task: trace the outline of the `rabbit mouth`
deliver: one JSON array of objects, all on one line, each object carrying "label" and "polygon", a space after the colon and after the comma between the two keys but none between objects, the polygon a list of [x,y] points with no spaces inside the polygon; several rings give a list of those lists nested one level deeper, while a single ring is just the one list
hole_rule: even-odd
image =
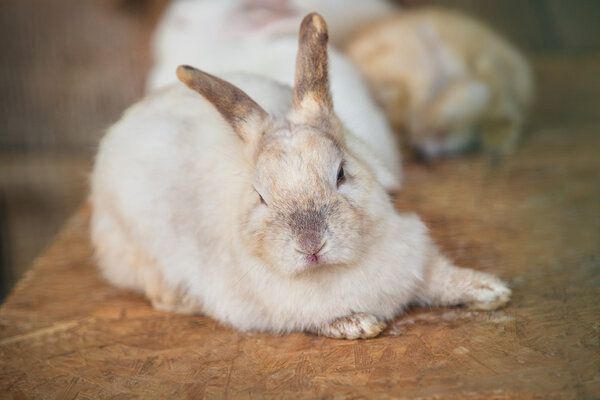
[{"label": "rabbit mouth", "polygon": [[312,255],[307,255],[305,256],[306,262],[310,265],[315,265],[320,264],[323,258],[322,254],[321,256],[317,254],[310,254]]},{"label": "rabbit mouth", "polygon": [[300,254],[302,258],[302,261],[308,266],[312,266],[320,264],[324,264],[326,261],[325,253],[320,251],[308,254],[304,252],[297,250],[295,251]]},{"label": "rabbit mouth", "polygon": [[309,243],[311,248],[310,250],[306,251],[306,241],[302,241],[303,246],[294,250],[301,255],[308,266],[312,266],[325,263],[326,255],[329,251],[328,252],[327,240],[322,240],[318,237],[318,241],[323,243],[315,244]]}]

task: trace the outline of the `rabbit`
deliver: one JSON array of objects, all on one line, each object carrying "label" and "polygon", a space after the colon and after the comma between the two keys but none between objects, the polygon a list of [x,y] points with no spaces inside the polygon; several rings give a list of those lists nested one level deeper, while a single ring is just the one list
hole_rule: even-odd
[{"label": "rabbit", "polygon": [[[318,4],[315,0],[309,2],[274,0],[229,0],[225,1],[207,0],[188,1],[176,0],[169,5],[156,30],[153,42],[154,64],[149,74],[147,85],[148,93],[177,81],[173,72],[179,64],[201,65],[204,71],[219,75],[241,71],[261,75],[292,86],[294,73],[294,61],[297,48],[298,34],[297,30],[300,20],[296,21],[298,13],[295,9]],[[398,191],[402,180],[401,155],[395,134],[383,112],[372,98],[367,85],[358,71],[343,54],[333,48],[329,48],[330,64],[333,71],[331,85],[333,98],[339,118],[358,136],[369,144],[375,153],[387,167],[394,179],[387,187],[390,192]],[[382,0],[367,3],[357,0],[353,0],[348,3],[345,14],[379,15],[388,8]],[[332,14],[337,0],[332,3],[325,2],[320,7]],[[265,3],[273,3],[283,11],[265,10]],[[267,13],[269,17],[256,17],[262,13]],[[287,9],[291,9],[289,17],[285,17]],[[293,25],[294,32],[285,27]]]},{"label": "rabbit", "polygon": [[376,98],[382,106],[395,129],[402,132],[408,145],[428,159],[457,154],[478,140],[493,156],[503,157],[513,150],[520,134],[533,96],[533,76],[526,58],[510,44],[487,26],[459,12],[434,7],[403,11],[375,21],[348,41],[345,52],[366,77]]},{"label": "rabbit", "polygon": [[415,214],[397,212],[380,176],[386,173],[369,150],[369,146],[347,129],[334,111],[328,69],[327,27],[324,19],[315,13],[307,15],[301,23],[293,88],[256,74],[228,74],[220,78],[186,65],[177,68],[177,77],[186,85],[176,84],[153,93],[130,108],[101,141],[92,175],[91,201],[93,206],[91,232],[99,267],[105,278],[117,286],[143,292],[157,309],[186,313],[201,313],[242,331],[265,331],[279,334],[300,331],[341,339],[374,338],[409,304],[447,306],[460,304],[487,311],[506,305],[512,293],[505,283],[491,274],[457,267],[441,254],[428,235],[426,227]]}]

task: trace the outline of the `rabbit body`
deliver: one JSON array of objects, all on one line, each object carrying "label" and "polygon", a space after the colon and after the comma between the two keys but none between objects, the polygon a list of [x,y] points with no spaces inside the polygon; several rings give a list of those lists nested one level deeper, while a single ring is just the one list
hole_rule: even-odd
[{"label": "rabbit body", "polygon": [[463,149],[475,140],[481,140],[488,150],[501,154],[509,153],[520,134],[527,110],[533,97],[533,79],[531,70],[525,58],[514,47],[485,25],[463,14],[439,8],[425,8],[405,11],[375,21],[347,42],[346,53],[362,72],[395,128],[405,133],[408,144],[428,158],[451,155]]},{"label": "rabbit body", "polygon": [[[175,0],[170,4],[156,30],[153,43],[154,63],[147,80],[147,92],[155,90],[175,82],[175,68],[182,64],[195,65],[210,73],[221,75],[241,71],[266,77],[290,86],[294,85],[295,56],[298,46],[297,26],[302,16],[314,6],[327,12],[338,29],[330,33],[330,37],[347,37],[351,26],[356,27],[356,23],[389,11],[391,6],[384,1],[365,2],[353,0],[344,6],[345,13],[334,12],[341,1],[323,2],[236,0],[219,1],[213,0],[201,0],[197,1]],[[329,46],[329,64],[331,72],[331,91],[337,114],[344,124],[357,136],[369,144],[398,182],[391,190],[397,190],[402,179],[401,158],[394,132],[381,109],[376,105],[365,82],[357,70],[342,53]],[[280,3],[290,9],[289,15],[276,15],[262,23],[253,23],[253,13],[269,12],[264,3]],[[353,17],[354,24],[347,24],[346,18]],[[256,9],[243,6],[256,3]],[[332,25],[328,18],[328,27]]]},{"label": "rabbit body", "polygon": [[[371,183],[367,178],[362,196],[377,196],[371,203],[359,204],[374,220],[372,230],[355,245],[367,249],[360,259],[345,265],[334,265],[318,270],[291,276],[272,268],[248,250],[241,235],[245,232],[242,215],[257,198],[251,186],[252,172],[238,139],[208,101],[179,84],[156,93],[130,109],[103,139],[94,169],[92,199],[94,207],[92,234],[105,278],[117,285],[144,292],[154,276],[147,277],[149,262],[162,274],[167,286],[197,300],[203,312],[242,330],[269,330],[278,332],[313,329],[355,310],[368,312],[382,320],[392,318],[412,299],[422,277],[430,246],[425,227],[416,216],[396,214],[387,194],[374,177]],[[283,115],[291,104],[291,89],[262,78],[243,76],[229,76],[229,80],[251,95],[273,115]],[[364,145],[356,140],[357,155]]]}]

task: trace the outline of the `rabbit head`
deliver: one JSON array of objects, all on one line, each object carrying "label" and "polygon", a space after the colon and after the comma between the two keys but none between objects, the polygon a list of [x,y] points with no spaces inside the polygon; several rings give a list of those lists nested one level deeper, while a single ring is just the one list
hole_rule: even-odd
[{"label": "rabbit head", "polygon": [[240,239],[250,251],[270,266],[287,275],[294,275],[313,270],[319,265],[350,264],[359,260],[374,235],[368,234],[383,216],[389,203],[389,197],[366,164],[349,150],[344,127],[335,114],[329,87],[327,44],[328,36],[325,22],[318,14],[313,13],[305,17],[301,24],[293,93],[293,106],[286,118],[276,119],[240,89],[218,78],[186,66],[179,67],[178,76],[184,83],[201,94],[215,106],[239,137],[253,168],[252,182],[248,182],[248,191],[254,191],[240,223]]}]

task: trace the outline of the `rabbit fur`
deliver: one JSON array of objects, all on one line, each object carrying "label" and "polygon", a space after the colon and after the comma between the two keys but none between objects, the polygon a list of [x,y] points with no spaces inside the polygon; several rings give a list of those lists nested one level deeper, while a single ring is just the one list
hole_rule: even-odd
[{"label": "rabbit fur", "polygon": [[403,11],[374,21],[347,42],[345,52],[362,72],[395,128],[404,132],[408,144],[427,158],[456,154],[478,139],[490,153],[501,156],[511,152],[519,136],[533,96],[533,78],[530,66],[523,55],[509,43],[488,27],[464,14],[436,7]]},{"label": "rabbit fur", "polygon": [[[147,85],[148,93],[177,81],[174,72],[176,66],[183,64],[195,65],[210,73],[220,75],[242,71],[267,77],[293,87],[294,62],[297,49],[299,21],[314,7],[332,16],[336,29],[330,36],[344,38],[349,35],[350,27],[378,15],[383,15],[393,7],[385,1],[337,0],[324,2],[292,0],[175,0],[169,5],[156,30],[153,42],[154,64],[149,74]],[[358,71],[343,54],[331,47],[329,51],[331,73],[331,89],[337,114],[344,124],[357,136],[369,144],[375,154],[384,164],[396,181],[387,187],[390,191],[398,190],[402,178],[401,167],[401,155],[395,135],[385,115],[371,96],[369,89]],[[357,23],[347,24],[346,18],[351,18]]]},{"label": "rabbit fur", "polygon": [[305,331],[337,338],[357,339],[375,336],[409,304],[448,305],[464,304],[478,309],[495,309],[509,301],[510,291],[503,282],[490,274],[456,267],[437,251],[418,216],[397,212],[379,176],[386,170],[369,161],[368,147],[340,122],[333,108],[327,65],[327,32],[324,20],[317,14],[309,14],[302,23],[293,88],[261,76],[235,73],[218,78],[190,67],[179,67],[176,74],[191,90],[179,83],[155,92],[130,108],[102,140],[92,175],[91,199],[93,206],[91,234],[101,272],[112,284],[144,293],[158,309],[190,313],[203,313],[237,329],[278,332]]}]

